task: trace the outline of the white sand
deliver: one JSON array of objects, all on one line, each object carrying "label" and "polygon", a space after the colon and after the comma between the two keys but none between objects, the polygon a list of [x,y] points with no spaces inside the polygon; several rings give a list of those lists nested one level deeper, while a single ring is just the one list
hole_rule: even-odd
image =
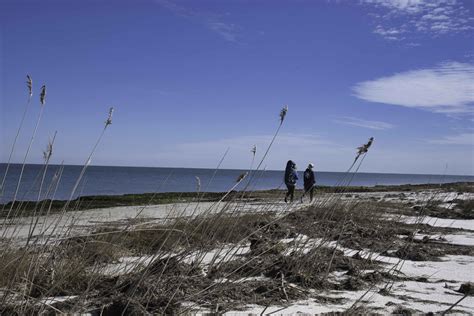
[{"label": "white sand", "polygon": [[474,231],[474,220],[470,220],[450,219],[441,218],[426,216],[421,219],[421,222],[419,217],[409,216],[402,216],[397,218],[406,223],[420,223],[427,224],[432,226],[441,227],[456,228]]}]

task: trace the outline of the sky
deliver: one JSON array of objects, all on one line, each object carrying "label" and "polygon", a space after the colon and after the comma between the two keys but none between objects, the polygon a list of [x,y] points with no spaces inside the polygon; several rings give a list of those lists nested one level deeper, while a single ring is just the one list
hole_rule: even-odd
[{"label": "sky", "polygon": [[109,107],[114,106],[113,122],[107,129],[91,160],[92,165],[214,168],[229,148],[221,167],[248,169],[252,160],[251,147],[257,146],[256,161],[261,159],[279,124],[279,112],[285,104],[289,112],[262,167],[281,170],[288,159],[293,159],[301,170],[311,161],[319,171],[345,171],[353,161],[357,147],[372,137],[376,138],[359,171],[370,172],[474,175],[474,0],[405,0],[261,1],[95,0],[74,1],[70,0],[1,0],[0,5],[0,162],[7,162],[28,98],[26,74],[33,78],[33,95],[11,162],[22,162],[41,110],[39,95],[41,85],[47,85],[46,101],[27,163],[41,163],[49,140],[57,130],[51,163],[84,164],[104,126]]}]

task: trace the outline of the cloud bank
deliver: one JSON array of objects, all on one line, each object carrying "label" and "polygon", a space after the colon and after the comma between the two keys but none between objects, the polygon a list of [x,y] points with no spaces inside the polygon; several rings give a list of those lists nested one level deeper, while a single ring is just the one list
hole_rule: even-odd
[{"label": "cloud bank", "polygon": [[469,9],[465,7],[461,1],[455,0],[362,0],[361,3],[369,7],[378,9],[376,13],[369,14],[376,19],[377,25],[373,32],[388,40],[402,40],[407,38],[416,33],[427,34],[433,36],[439,36],[451,33],[469,32],[474,30],[474,19]]},{"label": "cloud bank", "polygon": [[393,75],[372,80],[358,83],[353,88],[354,95],[361,99],[372,102],[396,105],[414,108],[418,108],[434,112],[451,113],[474,113],[474,64],[461,63],[455,62],[445,62],[433,68],[414,70],[398,73]]}]

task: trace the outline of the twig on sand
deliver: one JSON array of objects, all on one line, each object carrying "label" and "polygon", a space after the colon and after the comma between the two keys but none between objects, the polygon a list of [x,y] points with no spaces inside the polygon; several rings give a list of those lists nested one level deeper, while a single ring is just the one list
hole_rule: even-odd
[{"label": "twig on sand", "polygon": [[441,315],[445,315],[446,314],[450,311],[462,301],[467,297],[469,293],[466,293],[465,295],[452,305],[446,310],[444,312],[443,311]]}]

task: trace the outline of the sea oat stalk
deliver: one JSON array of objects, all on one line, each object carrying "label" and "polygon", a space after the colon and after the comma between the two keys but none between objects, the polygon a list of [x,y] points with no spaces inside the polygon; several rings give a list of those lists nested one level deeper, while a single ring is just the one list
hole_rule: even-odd
[{"label": "sea oat stalk", "polygon": [[280,114],[280,123],[272,139],[263,156],[261,160],[256,169],[258,171],[269,152],[277,136],[286,117],[288,110],[288,105],[286,105],[281,109]]},{"label": "sea oat stalk", "polygon": [[[249,175],[251,176],[252,174],[255,158],[256,157],[257,147],[258,146],[254,145],[253,146],[250,152],[252,153],[252,158],[249,171]],[[249,180],[243,190],[242,199],[244,196],[245,192],[250,184],[250,181],[252,177],[249,177]]]},{"label": "sea oat stalk", "polygon": [[19,136],[21,130],[28,110],[32,95],[32,90],[33,84],[32,79],[30,75],[27,75],[26,86],[27,84],[28,92],[28,96],[27,103],[24,110],[16,135],[13,142],[12,146],[7,163],[6,169],[2,179],[2,182],[0,184],[0,197],[3,196],[4,187],[6,179],[9,169],[12,156],[13,155],[17,140]]},{"label": "sea oat stalk", "polygon": [[87,168],[90,164],[92,160],[92,157],[96,150],[108,126],[112,124],[112,116],[114,109],[112,106],[109,110],[108,118],[105,122],[104,127],[95,144],[92,149],[83,166],[81,170],[80,174],[75,183],[71,192],[68,200],[62,209],[66,210],[69,206],[74,197],[74,196]]},{"label": "sea oat stalk", "polygon": [[[112,122],[112,114],[115,108],[111,107],[109,111],[108,117],[105,123],[101,133],[98,138],[85,162],[77,179],[75,183],[68,199],[62,208],[59,216],[57,220],[57,224],[61,221],[65,213],[68,209],[70,205],[86,171],[92,160],[92,157],[101,141],[105,132],[107,128]],[[65,234],[67,234],[71,231],[74,219],[73,219],[69,228]],[[57,227],[56,225],[51,234],[53,234]]]},{"label": "sea oat stalk", "polygon": [[10,208],[3,222],[3,229],[5,225],[10,216],[16,201],[18,194],[23,175],[26,164],[26,161],[28,156],[40,123],[43,112],[45,107],[44,108],[46,93],[46,87],[44,84],[41,89],[40,96],[40,100],[41,106],[40,110],[34,130],[32,135],[26,152],[24,156],[20,173],[14,194]]},{"label": "sea oat stalk", "polygon": [[114,107],[110,107],[109,109],[108,116],[105,122],[104,123],[104,127],[96,142],[84,164],[80,174],[77,180],[76,181],[69,198],[67,202],[64,207],[64,209],[67,209],[74,196],[81,181],[84,175],[86,170],[91,163],[92,161],[92,157],[102,138],[108,126],[112,124],[112,116],[114,111]]},{"label": "sea oat stalk", "polygon": [[[267,156],[279,132],[282,126],[287,114],[288,110],[288,105],[284,105],[279,114],[280,119],[280,123],[274,135],[273,135],[272,139],[265,152],[256,168],[255,167],[255,172],[252,173],[246,186],[243,191],[245,192],[248,187],[254,178],[256,173],[260,168]],[[256,154],[256,146],[254,146],[255,152]],[[252,150],[252,154],[254,152],[253,148]]]}]

